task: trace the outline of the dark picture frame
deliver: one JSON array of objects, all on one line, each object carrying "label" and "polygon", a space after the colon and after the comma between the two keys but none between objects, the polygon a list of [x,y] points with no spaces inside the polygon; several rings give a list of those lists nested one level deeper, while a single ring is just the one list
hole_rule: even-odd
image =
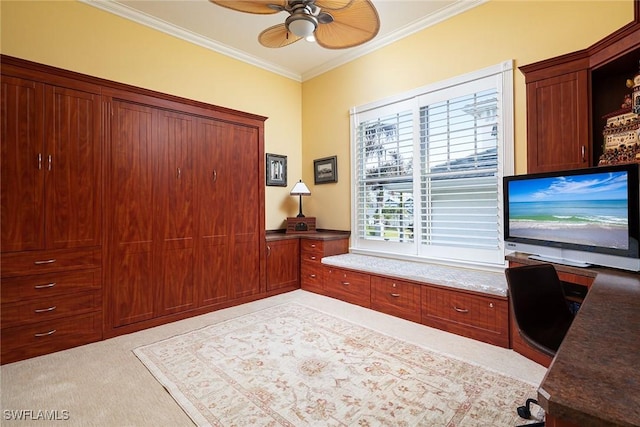
[{"label": "dark picture frame", "polygon": [[337,167],[337,156],[328,157],[314,160],[314,183],[317,184],[333,183],[338,182]]},{"label": "dark picture frame", "polygon": [[266,155],[266,186],[278,186],[287,187],[287,156],[268,153]]}]

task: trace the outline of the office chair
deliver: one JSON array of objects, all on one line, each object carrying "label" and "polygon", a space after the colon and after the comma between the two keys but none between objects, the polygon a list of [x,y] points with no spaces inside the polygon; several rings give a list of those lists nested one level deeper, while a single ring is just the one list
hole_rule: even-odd
[{"label": "office chair", "polygon": [[[550,264],[536,264],[519,267],[506,268],[505,272],[512,308],[519,334],[525,342],[541,352],[553,357],[558,349],[572,322],[574,317],[567,304],[561,282],[554,267]],[[528,420],[531,416],[530,405],[539,403],[534,399],[527,399],[526,404],[517,409],[518,415]],[[544,422],[529,424],[526,427],[539,426],[544,426]]]}]

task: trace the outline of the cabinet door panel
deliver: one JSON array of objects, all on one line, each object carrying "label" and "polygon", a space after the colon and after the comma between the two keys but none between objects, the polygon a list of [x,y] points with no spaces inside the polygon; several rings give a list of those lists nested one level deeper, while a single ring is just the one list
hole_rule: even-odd
[{"label": "cabinet door panel", "polygon": [[259,157],[259,141],[257,129],[229,124],[226,131],[226,140],[231,149],[230,162],[233,177],[230,181],[229,198],[226,204],[228,210],[231,234],[230,245],[231,261],[232,267],[230,280],[236,297],[256,294],[261,291],[260,246],[262,241],[260,232],[261,216],[259,193],[260,173],[256,165],[263,161]]},{"label": "cabinet door panel", "polygon": [[69,89],[47,86],[45,96],[47,108],[46,115],[46,134],[47,140],[45,169],[47,170],[46,187],[47,248],[57,248],[90,247],[100,245],[101,223],[101,191],[100,178],[101,174],[100,113],[100,97],[96,94]]},{"label": "cabinet door panel", "polygon": [[267,263],[267,291],[293,286],[299,287],[300,262],[299,249],[300,243],[298,239],[272,241],[267,243],[268,249],[267,254],[268,258]]},{"label": "cabinet door panel", "polygon": [[111,222],[111,274],[113,322],[115,327],[153,318],[153,304],[156,286],[153,276],[153,183],[152,132],[153,110],[139,105],[114,101],[111,131],[111,170],[110,177],[112,209]]},{"label": "cabinet door panel", "polygon": [[586,167],[590,165],[591,150],[589,149],[588,126],[587,71],[583,70],[577,72],[564,74],[560,76],[538,81],[527,86],[527,108],[529,116],[527,133],[528,137],[528,173]]},{"label": "cabinet door panel", "polygon": [[228,145],[225,137],[226,127],[224,123],[213,120],[201,119],[198,124],[198,136],[199,144],[196,158],[197,166],[197,212],[198,221],[197,244],[197,261],[198,305],[203,306],[225,301],[230,298],[229,266],[229,222],[230,208],[226,206],[227,198],[227,192],[230,187],[230,182],[234,177],[231,172]]},{"label": "cabinet door panel", "polygon": [[156,160],[158,161],[155,190],[154,235],[156,272],[158,272],[157,283],[161,290],[157,310],[158,316],[189,309],[195,305],[194,281],[193,273],[194,261],[193,205],[194,183],[193,148],[195,129],[195,118],[187,115],[158,111]]},{"label": "cabinet door panel", "polygon": [[44,214],[43,205],[44,189],[43,102],[43,85],[35,82],[6,76],[2,76],[2,83],[0,111],[1,123],[0,183],[1,225],[1,246],[3,252],[7,252],[40,249],[44,248]]}]

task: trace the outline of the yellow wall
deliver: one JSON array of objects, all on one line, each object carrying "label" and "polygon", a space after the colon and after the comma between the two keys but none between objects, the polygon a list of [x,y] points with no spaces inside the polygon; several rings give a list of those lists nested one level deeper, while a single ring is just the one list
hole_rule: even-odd
[{"label": "yellow wall", "polygon": [[[516,67],[585,48],[633,20],[633,1],[569,1],[493,0],[338,68],[303,83],[303,179],[313,184],[313,159],[334,155],[338,155],[338,183],[310,187],[312,195],[305,200],[305,210],[316,216],[319,227],[350,230],[350,132],[349,112],[350,108],[499,63],[504,60],[513,59]],[[524,78],[519,71],[514,71],[516,173],[526,173],[526,118]]]},{"label": "yellow wall", "polygon": [[[301,83],[214,52],[79,2],[71,1],[2,1],[1,6],[1,53],[8,55],[124,83],[269,117],[265,124],[265,151],[287,156],[290,187],[301,175]],[[282,228],[285,217],[297,214],[297,200],[288,194],[290,188],[279,187],[266,187],[266,229]]]},{"label": "yellow wall", "polygon": [[[75,1],[2,1],[0,5],[0,51],[5,54],[129,84],[266,116],[265,152],[288,155],[288,188],[266,187],[266,229],[282,228],[284,218],[297,213],[297,199],[288,195],[291,186],[301,176],[310,187],[313,195],[304,199],[306,215],[317,216],[318,227],[349,230],[350,224],[349,108],[511,59],[519,66],[587,47],[633,19],[633,0],[571,1],[493,0],[456,17],[436,25],[308,81],[303,84],[238,61]],[[515,70],[515,96],[516,170],[523,173],[526,168],[526,134],[524,81],[520,72]],[[338,183],[313,186],[313,159],[338,155]]]}]

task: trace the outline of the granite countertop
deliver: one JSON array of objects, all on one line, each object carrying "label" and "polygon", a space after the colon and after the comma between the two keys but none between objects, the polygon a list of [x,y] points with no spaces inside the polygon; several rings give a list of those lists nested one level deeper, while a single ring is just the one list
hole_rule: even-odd
[{"label": "granite countertop", "polygon": [[320,240],[335,240],[349,238],[351,233],[347,231],[337,231],[319,230],[315,232],[303,233],[287,233],[283,230],[277,230],[275,231],[267,231],[265,238],[267,242],[271,241],[293,239],[298,239],[302,238]]},{"label": "granite countertop", "polygon": [[331,256],[322,258],[322,263],[327,265],[374,273],[430,284],[473,291],[488,294],[507,297],[507,285],[504,273],[500,273],[466,268],[445,266],[420,262],[407,261],[349,253],[347,254]]},{"label": "granite countertop", "polygon": [[541,404],[549,414],[558,419],[569,421],[582,427],[597,426],[640,426],[640,275],[636,273],[617,272],[612,270],[598,274],[539,388],[538,395]]}]

